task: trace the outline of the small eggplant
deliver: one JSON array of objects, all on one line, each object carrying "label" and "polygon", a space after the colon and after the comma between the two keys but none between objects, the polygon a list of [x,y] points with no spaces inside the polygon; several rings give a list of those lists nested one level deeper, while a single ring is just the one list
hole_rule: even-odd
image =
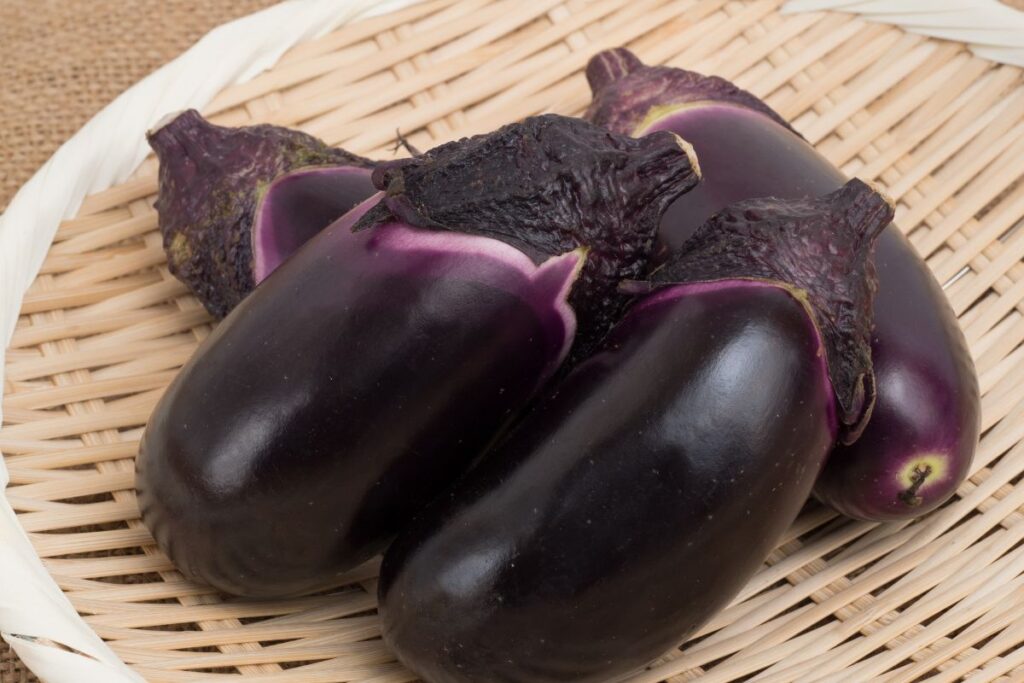
[{"label": "small eggplant", "polygon": [[734,204],[712,218],[670,263],[655,273],[656,291],[640,300],[611,332],[600,349],[568,374],[454,489],[426,509],[385,553],[378,587],[384,639],[407,666],[429,683],[578,683],[616,680],[676,645],[730,601],[761,564],[801,508],[838,433],[857,431],[871,412],[870,310],[875,281],[870,256],[874,239],[893,216],[890,205],[866,185],[856,180],[824,198],[809,200],[753,200]]},{"label": "small eggplant", "polygon": [[374,173],[374,180],[385,192],[366,201],[312,239],[284,263],[218,326],[172,383],[148,422],[137,462],[137,486],[142,517],[157,542],[183,573],[230,593],[257,596],[292,594],[327,587],[341,573],[379,552],[414,512],[449,485],[557,369],[576,338],[598,338],[619,311],[611,304],[618,281],[644,272],[663,209],[698,180],[688,146],[671,133],[635,139],[610,133],[578,119],[546,115],[439,148]]},{"label": "small eggplant", "polygon": [[314,137],[290,129],[269,125],[229,128],[209,124],[197,111],[188,110],[159,125],[147,137],[159,160],[158,221],[171,272],[187,285],[212,315],[221,319],[271,271],[301,244],[375,192],[370,177],[374,162],[328,146]]},{"label": "small eggplant", "polygon": [[[856,444],[837,446],[814,489],[817,497],[847,516],[876,521],[911,519],[934,509],[950,497],[968,474],[979,435],[979,393],[975,371],[959,325],[937,281],[896,226],[890,226],[878,240],[876,258],[879,286],[874,309],[873,357],[878,396],[872,421]],[[644,66],[630,51],[620,48],[598,53],[586,70],[595,97],[585,117],[618,133],[640,135],[669,129],[693,144],[703,166],[703,183],[671,206],[662,221],[656,259],[679,247],[707,217],[729,203],[759,196],[796,197],[821,195],[842,185],[845,178],[762,101],[725,80],[674,68]]]}]

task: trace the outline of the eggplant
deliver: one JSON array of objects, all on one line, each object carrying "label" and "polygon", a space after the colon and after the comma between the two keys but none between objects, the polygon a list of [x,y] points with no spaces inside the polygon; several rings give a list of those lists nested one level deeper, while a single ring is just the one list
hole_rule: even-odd
[{"label": "eggplant", "polygon": [[267,124],[235,128],[212,125],[194,110],[183,111],[160,124],[146,136],[159,161],[158,223],[171,272],[182,281],[216,319],[223,318],[277,265],[305,241],[376,192],[369,175],[376,163],[330,146],[311,136],[291,129]]},{"label": "eggplant", "polygon": [[688,147],[670,132],[639,139],[616,135],[577,119],[547,115],[434,149],[419,157],[377,169],[372,178],[383,190],[314,237],[279,267],[219,325],[174,380],[147,423],[137,463],[137,488],[142,518],[158,544],[184,574],[229,593],[252,596],[290,595],[331,586],[338,574],[379,553],[410,517],[456,478],[557,369],[575,341],[599,337],[614,321],[617,281],[644,272],[662,211],[674,198],[697,183],[698,174]]},{"label": "eggplant", "polygon": [[[978,440],[980,423],[979,390],[974,366],[955,315],[929,269],[894,224],[879,237],[876,256],[880,292],[875,300],[872,348],[878,397],[872,421],[856,444],[841,444],[836,447],[815,487],[815,496],[847,516],[870,521],[906,520],[930,512],[948,499],[968,475]],[[597,53],[586,69],[594,97],[585,117],[616,132],[640,136],[668,129],[693,144],[703,168],[702,184],[670,206],[660,226],[656,261],[680,247],[708,217],[731,202],[762,196],[791,197],[818,196],[842,186],[845,177],[798,135],[785,121],[758,98],[723,79],[674,68],[644,65],[627,49],[619,48]]]},{"label": "eggplant", "polygon": [[767,556],[807,499],[819,470],[838,435],[857,432],[871,413],[870,313],[874,282],[870,245],[893,216],[887,201],[856,179],[825,198],[804,200],[761,199],[735,203],[710,219],[681,252],[653,275],[655,291],[642,298],[612,331],[599,350],[543,396],[516,428],[448,493],[421,513],[385,553],[378,586],[384,638],[400,660],[428,683],[579,683],[616,680],[679,643],[732,599]]}]

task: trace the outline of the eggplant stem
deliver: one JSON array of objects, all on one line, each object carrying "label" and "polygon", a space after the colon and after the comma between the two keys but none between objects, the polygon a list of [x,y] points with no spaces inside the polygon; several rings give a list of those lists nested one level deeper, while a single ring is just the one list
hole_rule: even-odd
[{"label": "eggplant stem", "polygon": [[898,498],[907,505],[913,507],[919,506],[923,501],[922,497],[916,495],[933,470],[931,464],[922,466],[915,466],[911,479],[911,485],[905,490],[898,494]]},{"label": "eggplant stem", "polygon": [[410,153],[411,156],[416,157],[421,156],[422,152],[411,143],[409,141],[404,134],[401,133],[400,129],[396,128],[396,141],[392,151],[396,152],[401,148],[403,148]]}]

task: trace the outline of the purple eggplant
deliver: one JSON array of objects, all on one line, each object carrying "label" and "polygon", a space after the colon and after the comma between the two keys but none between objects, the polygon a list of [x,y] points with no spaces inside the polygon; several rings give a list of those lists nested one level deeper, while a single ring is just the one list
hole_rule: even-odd
[{"label": "purple eggplant", "polygon": [[171,272],[184,282],[214,317],[223,318],[284,258],[321,230],[375,192],[370,177],[374,162],[328,146],[314,137],[290,129],[269,125],[229,128],[213,125],[194,110],[188,110],[159,125],[147,137],[159,160],[158,221]]},{"label": "purple eggplant", "polygon": [[[968,473],[979,435],[979,390],[974,367],[955,316],[932,274],[896,226],[890,226],[878,240],[876,259],[880,291],[875,301],[872,346],[878,397],[872,421],[856,444],[837,446],[814,489],[816,496],[847,516],[874,521],[909,519],[933,510],[951,496]],[[759,99],[724,80],[674,68],[644,66],[630,51],[619,48],[597,54],[588,65],[587,75],[595,97],[585,117],[618,133],[640,135],[669,129],[693,144],[702,164],[703,180],[697,189],[676,201],[663,217],[656,260],[680,246],[707,217],[731,202],[762,196],[792,197],[817,196],[831,191],[843,184],[844,176],[790,128],[786,122]]]},{"label": "purple eggplant", "polygon": [[875,281],[870,256],[873,240],[892,218],[891,206],[865,184],[855,180],[825,198],[808,200],[754,200],[734,204],[712,218],[674,259],[654,274],[655,291],[639,301],[612,331],[598,351],[573,369],[456,487],[425,510],[385,553],[378,587],[384,639],[407,666],[429,683],[577,683],[616,680],[676,645],[730,601],[761,564],[806,501],[819,470],[838,435],[857,432],[871,412],[870,310]]},{"label": "purple eggplant", "polygon": [[137,464],[137,485],[143,520],[180,571],[230,593],[259,596],[291,594],[330,586],[338,574],[380,552],[411,515],[456,478],[557,369],[577,338],[596,338],[610,324],[617,281],[644,271],[664,207],[698,181],[688,148],[669,132],[641,139],[619,136],[577,119],[546,115],[442,147],[373,175],[384,190],[311,239],[277,269],[221,323],[174,380],[147,425]]}]

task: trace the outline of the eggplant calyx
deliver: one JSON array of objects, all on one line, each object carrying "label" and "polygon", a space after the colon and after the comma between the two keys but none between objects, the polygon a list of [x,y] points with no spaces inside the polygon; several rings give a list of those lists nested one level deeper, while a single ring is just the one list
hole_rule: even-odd
[{"label": "eggplant calyx", "polygon": [[159,192],[155,207],[158,212],[158,221],[171,272],[188,286],[215,317],[223,318],[254,286],[252,240],[251,229],[260,195],[274,179],[287,172],[306,167],[340,165],[370,168],[374,162],[329,146],[312,136],[282,127],[265,124],[235,128],[214,125],[192,108],[164,119],[146,136],[159,161]]},{"label": "eggplant calyx", "polygon": [[579,119],[547,114],[509,125],[494,132],[442,145],[417,157],[383,163],[374,170],[371,180],[385,196],[354,225],[357,231],[397,220],[418,228],[459,232],[494,238],[520,249],[536,263],[583,246],[588,247],[587,261],[569,299],[580,323],[577,349],[590,348],[619,317],[628,298],[617,292],[617,282],[645,275],[662,214],[675,199],[696,185],[701,173],[691,146],[673,133],[663,132],[637,139],[610,132]]},{"label": "eggplant calyx", "polygon": [[587,64],[586,74],[594,97],[583,118],[617,133],[640,135],[656,121],[681,109],[722,104],[745,108],[762,114],[801,137],[787,121],[755,95],[722,78],[671,67],[645,65],[628,49],[620,47],[596,53]]},{"label": "eggplant calyx", "polygon": [[403,134],[399,128],[396,128],[395,133],[396,137],[392,152],[396,153],[401,149],[406,150],[412,157],[416,157],[422,155],[422,152],[410,142],[408,138]]},{"label": "eggplant calyx", "polygon": [[596,54],[589,60],[585,70],[585,75],[592,92],[595,93],[628,76],[635,71],[646,68],[643,62],[629,49],[622,47],[617,47],[604,50]]},{"label": "eggplant calyx", "polygon": [[835,396],[842,443],[853,443],[866,425],[873,408],[875,391],[870,342],[873,299],[878,284],[872,257],[875,240],[893,218],[891,201],[862,180],[853,179],[836,191],[817,198],[790,199],[762,198],[734,203],[708,219],[670,260],[652,274],[652,281],[662,285],[741,278],[780,282],[797,290],[822,338],[829,375]]}]

